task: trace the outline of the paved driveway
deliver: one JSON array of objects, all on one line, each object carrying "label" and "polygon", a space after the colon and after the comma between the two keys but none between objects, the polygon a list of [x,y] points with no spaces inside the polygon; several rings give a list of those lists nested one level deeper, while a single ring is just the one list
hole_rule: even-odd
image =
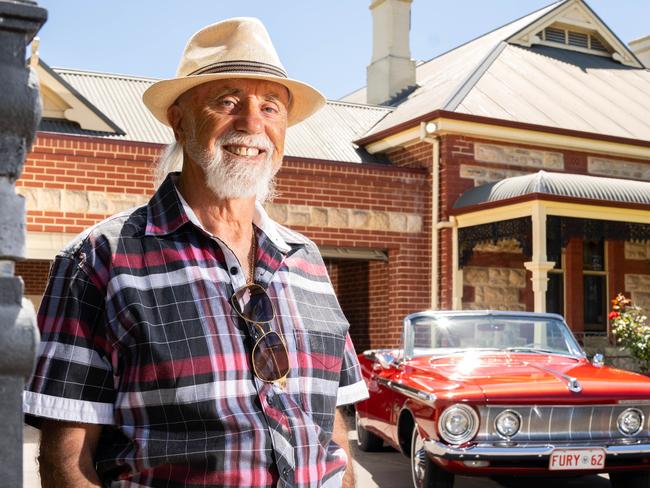
[{"label": "paved driveway", "polygon": [[[357,488],[412,488],[409,460],[391,448],[385,447],[383,452],[373,453],[366,453],[358,450],[356,444],[356,433],[353,429],[349,434],[350,444],[353,452]],[[592,475],[579,478],[569,479],[520,479],[517,484],[502,484],[486,478],[457,477],[453,488],[512,488],[516,486],[527,488],[611,488],[607,475],[597,476]]]}]

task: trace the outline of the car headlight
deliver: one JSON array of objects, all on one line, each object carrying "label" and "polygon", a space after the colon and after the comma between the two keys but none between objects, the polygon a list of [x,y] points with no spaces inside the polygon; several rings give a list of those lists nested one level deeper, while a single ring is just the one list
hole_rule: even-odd
[{"label": "car headlight", "polygon": [[478,416],[475,410],[467,405],[460,404],[456,404],[449,407],[443,412],[438,421],[438,428],[441,438],[451,444],[461,444],[470,440],[476,435],[479,427],[479,421]]},{"label": "car headlight", "polygon": [[519,414],[512,410],[506,410],[497,415],[494,424],[497,431],[502,437],[510,438],[517,434],[521,427],[521,418]]},{"label": "car headlight", "polygon": [[633,436],[637,434],[642,430],[644,422],[644,414],[639,410],[634,408],[630,408],[623,411],[617,418],[617,425],[620,432],[626,436]]}]

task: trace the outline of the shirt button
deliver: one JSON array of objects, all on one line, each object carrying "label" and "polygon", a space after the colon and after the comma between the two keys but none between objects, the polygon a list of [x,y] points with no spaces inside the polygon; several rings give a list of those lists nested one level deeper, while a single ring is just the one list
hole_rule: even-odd
[{"label": "shirt button", "polygon": [[266,399],[267,404],[271,406],[273,406],[274,402],[273,398],[267,396]]},{"label": "shirt button", "polygon": [[283,467],[282,474],[284,477],[288,477],[288,476],[290,472],[289,468],[285,467],[284,469]]},{"label": "shirt button", "polygon": [[230,268],[230,274],[233,275],[237,275],[239,271],[237,267],[235,266],[234,266]]}]

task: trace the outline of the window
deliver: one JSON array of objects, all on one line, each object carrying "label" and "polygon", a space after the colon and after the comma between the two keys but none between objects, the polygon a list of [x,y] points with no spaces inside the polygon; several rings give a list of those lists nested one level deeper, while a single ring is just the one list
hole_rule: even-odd
[{"label": "window", "polygon": [[607,279],[605,253],[605,245],[604,240],[600,239],[596,240],[592,240],[583,241],[583,288],[584,322],[585,332],[600,335],[605,334],[607,330]]},{"label": "window", "polygon": [[548,272],[548,280],[546,296],[546,311],[550,313],[556,313],[564,316],[565,312],[564,303],[564,254],[559,240],[547,240],[547,254],[548,260],[555,263],[553,268]]},{"label": "window", "polygon": [[610,51],[601,38],[595,33],[582,32],[574,30],[570,30],[557,25],[548,27],[536,35],[545,42],[578,48],[577,50],[584,50],[595,51],[599,54],[608,54]]},{"label": "window", "polygon": [[564,316],[564,273],[560,272],[549,272],[548,279],[548,286],[546,296],[546,311],[550,313],[556,313]]},{"label": "window", "polygon": [[570,45],[587,49],[589,48],[589,37],[587,34],[576,32],[568,31],[568,44]]}]

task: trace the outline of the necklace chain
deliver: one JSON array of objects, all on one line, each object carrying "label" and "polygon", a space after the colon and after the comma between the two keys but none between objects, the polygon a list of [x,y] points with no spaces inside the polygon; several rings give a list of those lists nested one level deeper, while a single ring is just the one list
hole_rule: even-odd
[{"label": "necklace chain", "polygon": [[253,226],[253,230],[251,240],[251,245],[249,259],[249,267],[250,273],[249,277],[248,284],[253,284],[255,280],[254,271],[255,273],[256,251],[256,241],[255,230]]}]

